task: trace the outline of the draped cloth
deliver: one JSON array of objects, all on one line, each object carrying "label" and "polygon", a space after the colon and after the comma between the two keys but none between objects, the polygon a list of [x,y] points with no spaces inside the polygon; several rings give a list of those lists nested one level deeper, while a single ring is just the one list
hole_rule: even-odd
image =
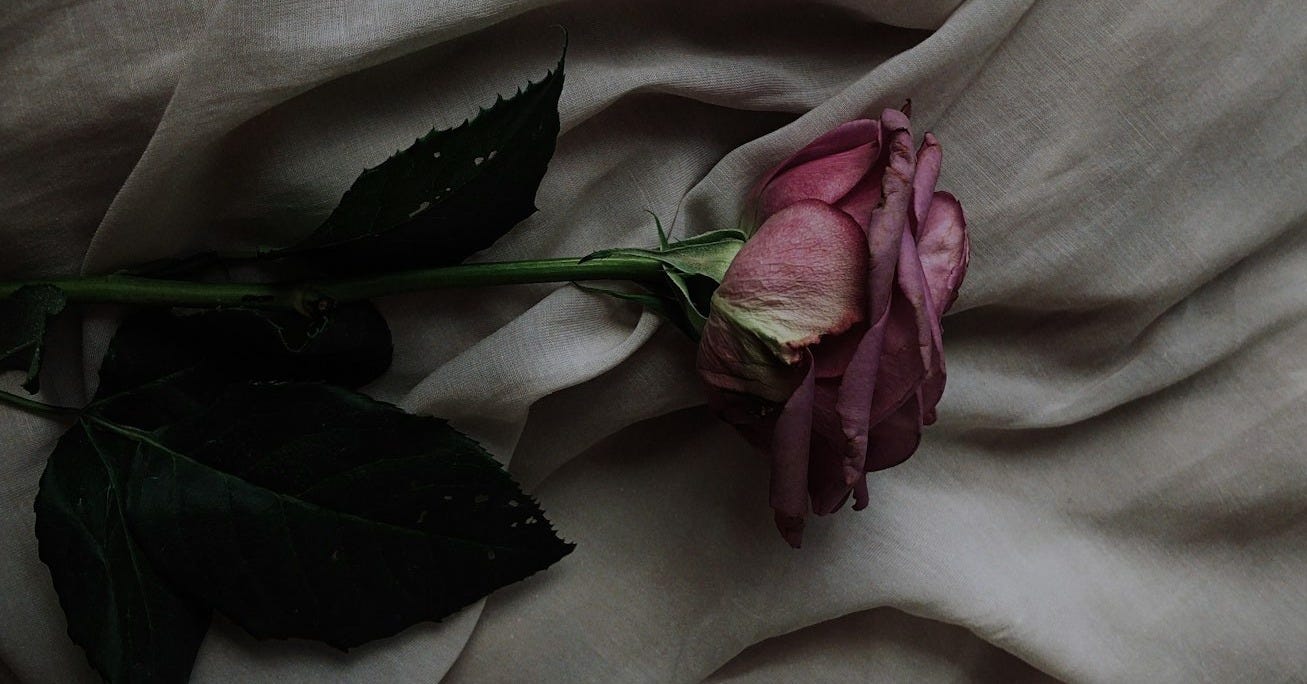
[{"label": "draped cloth", "polygon": [[[801,552],[789,548],[772,530],[765,462],[705,410],[689,341],[647,313],[562,284],[392,296],[379,303],[395,331],[395,366],[365,391],[414,411],[447,417],[502,458],[577,550],[552,568],[437,623],[422,624],[345,654],[304,641],[257,641],[217,618],[195,661],[194,682],[499,682],[1084,681],[1304,681],[1307,668],[1307,192],[1307,6],[1300,0],[715,0],[708,2],[573,0],[72,1],[6,0],[0,21],[0,279],[101,272],[163,256],[286,243],[320,223],[356,175],[432,127],[450,127],[555,63],[564,25],[570,38],[559,147],[536,200],[540,211],[476,259],[496,260],[584,254],[603,247],[656,245],[649,209],[683,235],[737,225],[750,185],[772,165],[832,126],[912,99],[915,126],[936,132],[945,147],[942,186],[962,199],[972,233],[971,273],[943,326],[949,378],[938,418],[911,461],[870,478],[868,510],[811,520]],[[43,464],[63,425],[0,409],[0,682],[92,682],[96,678],[67,629],[34,537],[32,505]],[[84,307],[56,321],[42,397],[52,403],[84,403],[120,309]]]}]

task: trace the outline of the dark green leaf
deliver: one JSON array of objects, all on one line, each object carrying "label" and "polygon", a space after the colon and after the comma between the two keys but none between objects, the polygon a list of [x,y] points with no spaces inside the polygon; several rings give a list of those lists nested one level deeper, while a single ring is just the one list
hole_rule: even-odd
[{"label": "dark green leaf", "polygon": [[390,367],[393,349],[391,334],[386,321],[371,302],[344,303],[313,319],[293,312],[234,309],[204,311],[180,315],[181,331],[189,344],[201,349],[206,359],[223,363],[240,376],[254,379],[323,381],[348,387],[359,387],[377,378]]},{"label": "dark green leaf", "polygon": [[154,566],[175,585],[203,600],[258,637],[308,637],[346,648],[395,633],[421,620],[438,620],[496,589],[551,565],[573,548],[558,539],[540,509],[484,450],[439,419],[415,416],[351,392],[319,384],[234,385],[206,409],[155,434],[158,445],[142,444],[129,486],[129,517]]},{"label": "dark green leaf", "polygon": [[390,366],[393,342],[386,321],[370,302],[361,302],[342,305],[315,320],[293,313],[234,309],[175,314],[159,311],[143,312],[124,319],[112,340],[100,369],[100,384],[95,398],[102,403],[100,411],[115,420],[142,429],[153,429],[193,412],[229,383],[238,380],[321,380],[354,388],[375,379]]},{"label": "dark green leaf", "polygon": [[532,83],[507,100],[502,97],[472,120],[452,129],[433,131],[357,179],[325,222],[304,240],[274,255],[299,255],[334,273],[357,273],[454,264],[487,247],[536,210],[533,199],[553,153],[559,129],[558,102],[564,79],[562,61],[539,83]]},{"label": "dark green leaf", "polygon": [[87,420],[79,420],[60,440],[45,467],[35,505],[39,557],[48,567],[66,617],[70,639],[83,647],[92,666],[109,682],[185,682],[209,621],[209,609],[178,595],[156,575],[130,532],[126,519],[123,487],[136,442]]},{"label": "dark green leaf", "polygon": [[10,296],[0,300],[0,370],[18,370],[26,374],[23,386],[30,394],[39,390],[39,373],[45,333],[49,319],[62,311],[66,303],[66,297],[62,290],[52,285],[41,284],[21,287]]}]

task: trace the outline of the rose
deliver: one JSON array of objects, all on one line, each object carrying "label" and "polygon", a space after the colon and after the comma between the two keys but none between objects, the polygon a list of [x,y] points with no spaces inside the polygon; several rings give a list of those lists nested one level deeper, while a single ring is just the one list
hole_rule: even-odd
[{"label": "rose", "polygon": [[932,424],[945,381],[940,318],[953,302],[967,267],[969,247],[962,209],[952,194],[934,191],[942,159],[940,143],[928,132],[916,153],[907,114],[887,109],[879,121],[866,119],[846,123],[813,141],[764,177],[756,197],[762,223],[735,257],[714,295],[698,349],[697,369],[709,386],[712,408],[771,458],[770,502],[783,537],[797,549],[808,509],[821,516],[838,510],[852,493],[857,511],[868,504],[865,473],[901,464],[917,449],[923,425]]}]

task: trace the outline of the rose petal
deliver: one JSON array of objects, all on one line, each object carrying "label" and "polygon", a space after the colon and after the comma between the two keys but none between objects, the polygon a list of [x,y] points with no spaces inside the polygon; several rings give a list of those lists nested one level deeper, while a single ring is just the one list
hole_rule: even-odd
[{"label": "rose petal", "polygon": [[941,316],[951,307],[957,296],[958,289],[965,275],[969,260],[969,242],[964,215],[960,204],[954,196],[946,192],[935,192],[925,221],[920,228],[917,243],[917,247],[931,298],[935,305],[936,315]]},{"label": "rose petal", "polygon": [[810,353],[802,364],[805,368],[804,378],[786,403],[777,421],[770,451],[771,461],[770,504],[775,512],[775,522],[784,539],[794,548],[800,547],[805,515],[808,508],[808,476],[809,446],[811,442],[814,398],[814,365]]},{"label": "rose petal", "polygon": [[909,135],[909,144],[911,139],[911,128],[910,119],[908,115],[902,111],[895,109],[884,109],[879,121],[883,130],[888,131],[896,131],[900,130],[907,131]]},{"label": "rose petal", "polygon": [[920,442],[922,423],[922,414],[918,396],[914,392],[899,408],[871,429],[869,449],[865,468],[869,472],[889,468],[904,462],[914,453]]},{"label": "rose petal", "polygon": [[[742,369],[746,379],[766,382],[758,373],[769,365],[798,364],[805,348],[818,342],[822,336],[839,334],[864,320],[866,309],[865,278],[867,259],[865,238],[856,223],[846,214],[817,200],[805,200],[772,215],[738,253],[713,296],[708,328],[700,348],[700,369],[714,386],[744,391],[737,383],[713,379],[719,375],[739,377]],[[715,334],[725,325],[724,340]]]},{"label": "rose petal", "polygon": [[810,450],[808,491],[812,501],[812,511],[818,515],[827,515],[839,509],[850,494],[844,476],[845,441],[836,407],[838,392],[838,379],[817,380],[816,386]]},{"label": "rose petal", "polygon": [[864,321],[844,332],[823,338],[820,344],[812,348],[816,362],[816,372],[818,378],[838,378],[843,375],[868,328]]},{"label": "rose petal", "polygon": [[794,166],[776,175],[763,189],[760,196],[761,218],[765,219],[780,210],[804,199],[816,199],[833,205],[856,186],[876,160],[879,154],[878,145],[873,141],[842,152],[823,157]]},{"label": "rose petal", "polygon": [[914,176],[915,160],[910,131],[900,128],[891,135],[888,147],[889,162],[885,168],[881,204],[872,213],[868,230],[871,268],[868,275],[869,314],[867,319],[871,324],[849,363],[840,386],[837,408],[846,440],[845,472],[860,472],[865,462],[868,436],[868,417],[870,413],[878,375],[881,350],[889,320],[890,302],[894,287],[894,277],[903,235],[911,208],[911,183]]},{"label": "rose petal", "polygon": [[[774,404],[784,403],[802,378],[793,368],[777,358],[755,338],[724,316],[710,315],[702,331],[696,359],[696,370],[711,388],[728,395],[737,395]],[[738,406],[739,410],[748,411],[750,406]]]},{"label": "rose petal", "polygon": [[915,234],[920,235],[921,225],[925,223],[931,204],[942,163],[942,148],[933,133],[926,133],[922,144],[917,153],[917,168],[913,183],[914,207],[914,224]]},{"label": "rose petal", "polygon": [[795,167],[812,161],[874,143],[879,147],[880,135],[880,125],[878,121],[870,119],[860,119],[843,124],[817,138],[765,174],[756,187],[755,194],[759,195],[779,175]]},{"label": "rose petal", "polygon": [[[939,318],[935,312],[915,243],[911,235],[905,232],[901,249],[897,282],[903,299],[895,299],[894,307],[905,301],[912,310],[911,325],[916,334],[917,353],[920,363],[919,369],[921,374],[916,382],[923,390],[922,400],[924,421],[930,423],[934,421],[934,407],[942,396],[944,374],[942,340]],[[877,422],[897,406],[913,387],[904,387],[900,393],[885,398],[891,404],[876,407],[881,395],[878,388],[878,396],[873,401],[871,423]]]},{"label": "rose petal", "polygon": [[[922,350],[924,341],[929,346],[929,329],[922,331],[919,321],[921,314],[900,288],[896,286],[883,340],[872,402],[864,419],[867,424],[873,425],[883,420],[903,403],[908,395],[915,393],[926,373]],[[850,484],[858,473],[846,471]]]},{"label": "rose petal", "polygon": [[852,190],[839,200],[835,206],[850,215],[863,228],[864,232],[869,231],[871,216],[882,196],[882,177],[884,170],[884,164],[883,160],[878,160],[864,178]]}]

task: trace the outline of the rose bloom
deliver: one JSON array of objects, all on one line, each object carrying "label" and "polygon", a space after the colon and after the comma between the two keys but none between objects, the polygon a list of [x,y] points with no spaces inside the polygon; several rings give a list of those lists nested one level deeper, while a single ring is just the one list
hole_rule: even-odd
[{"label": "rose bloom", "polygon": [[916,152],[907,114],[887,109],[880,118],[848,122],[813,141],[763,178],[757,196],[761,224],[733,260],[713,298],[698,350],[697,369],[709,386],[713,410],[771,458],[770,502],[781,534],[793,547],[799,547],[806,513],[828,514],[840,509],[852,493],[855,511],[868,505],[866,473],[900,464],[917,449],[923,425],[933,424],[946,377],[941,341],[941,317],[954,301],[967,267],[969,247],[962,207],[952,195],[934,190],[942,160],[940,143],[928,132]]}]

